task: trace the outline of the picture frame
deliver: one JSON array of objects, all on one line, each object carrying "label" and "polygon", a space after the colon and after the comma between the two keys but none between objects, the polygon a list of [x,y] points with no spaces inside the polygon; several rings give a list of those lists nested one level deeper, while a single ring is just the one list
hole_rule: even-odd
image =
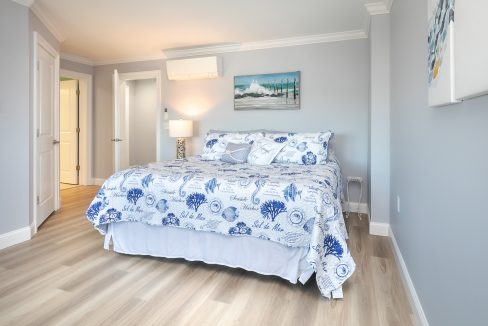
[{"label": "picture frame", "polygon": [[459,102],[457,101],[455,91],[455,69],[454,38],[455,0],[428,0],[428,10],[429,24],[427,41],[428,43],[428,61],[429,107],[437,107]]},{"label": "picture frame", "polygon": [[257,109],[266,110],[296,110],[300,109],[300,98],[301,88],[300,71],[265,74],[234,76],[234,110],[253,110]]}]

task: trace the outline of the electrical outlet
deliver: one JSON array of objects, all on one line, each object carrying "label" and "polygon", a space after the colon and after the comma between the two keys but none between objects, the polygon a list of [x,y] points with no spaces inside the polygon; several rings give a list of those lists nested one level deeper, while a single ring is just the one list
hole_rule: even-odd
[{"label": "electrical outlet", "polygon": [[397,196],[397,213],[400,213],[400,198],[401,197]]},{"label": "electrical outlet", "polygon": [[363,178],[362,177],[354,176],[348,176],[347,179],[348,182],[357,182],[361,183],[363,182]]}]

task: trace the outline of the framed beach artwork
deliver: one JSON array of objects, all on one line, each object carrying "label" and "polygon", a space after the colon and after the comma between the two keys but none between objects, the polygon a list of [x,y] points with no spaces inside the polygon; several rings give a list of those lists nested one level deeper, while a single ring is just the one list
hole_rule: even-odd
[{"label": "framed beach artwork", "polygon": [[455,94],[455,71],[454,38],[455,4],[455,0],[428,0],[428,14],[429,20],[428,43],[428,71],[429,93],[429,106],[441,106],[457,102]]},{"label": "framed beach artwork", "polygon": [[488,44],[487,40],[488,24],[487,14],[488,10],[488,0],[480,1],[456,0],[455,33],[455,51],[456,69],[455,73],[456,97],[464,100],[475,97],[488,94]]},{"label": "framed beach artwork", "polygon": [[239,76],[234,76],[234,110],[240,110],[262,109],[273,110],[300,109],[300,71],[295,72],[291,72],[255,75]]}]

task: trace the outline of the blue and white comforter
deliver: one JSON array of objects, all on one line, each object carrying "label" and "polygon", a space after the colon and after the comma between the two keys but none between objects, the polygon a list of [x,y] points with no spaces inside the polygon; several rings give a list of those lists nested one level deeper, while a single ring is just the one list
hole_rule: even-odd
[{"label": "blue and white comforter", "polygon": [[329,297],[334,290],[340,290],[340,285],[354,272],[355,264],[346,245],[347,234],[341,208],[342,181],[338,163],[334,156],[326,165],[305,166],[299,165],[273,164],[269,166],[257,166],[246,164],[233,165],[219,161],[205,161],[199,157],[165,162],[134,167],[114,174],[102,186],[86,213],[88,220],[104,235],[108,224],[123,221],[136,221],[158,226],[168,226],[215,232],[231,236],[253,236],[293,247],[310,247],[307,259],[316,272],[317,283],[322,294]]}]

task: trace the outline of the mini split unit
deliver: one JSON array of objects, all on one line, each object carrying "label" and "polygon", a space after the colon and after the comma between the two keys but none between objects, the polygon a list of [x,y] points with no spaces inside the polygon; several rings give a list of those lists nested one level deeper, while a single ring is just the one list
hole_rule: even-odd
[{"label": "mini split unit", "polygon": [[216,78],[222,76],[222,59],[216,56],[207,56],[209,57],[204,57],[185,59],[173,60],[169,60],[166,62],[167,74],[169,80],[183,80],[206,79]]}]

